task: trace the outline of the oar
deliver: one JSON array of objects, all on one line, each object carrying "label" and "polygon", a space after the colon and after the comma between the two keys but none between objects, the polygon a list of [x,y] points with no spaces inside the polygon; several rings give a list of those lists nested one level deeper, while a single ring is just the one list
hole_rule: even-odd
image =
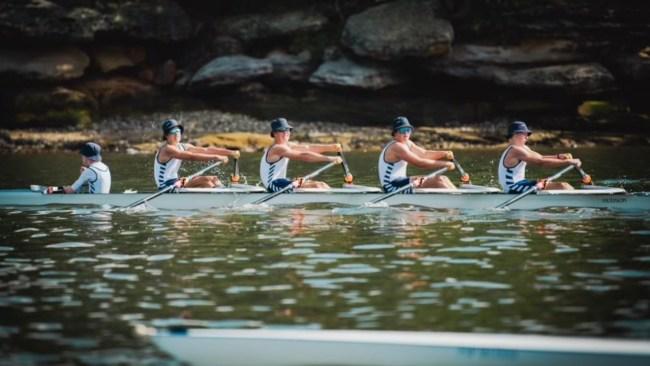
[{"label": "oar", "polygon": [[[176,187],[175,185],[171,185],[149,196],[132,203],[125,208],[132,208],[138,206],[147,202],[165,193],[170,191]],[[187,181],[191,181],[195,177],[201,175],[207,171],[221,164],[223,161],[219,161],[187,177]]]},{"label": "oar", "polygon": [[460,175],[460,179],[461,183],[466,184],[471,184],[470,176],[464,170],[458,161],[454,158],[453,157],[453,162]]},{"label": "oar", "polygon": [[[526,191],[520,194],[515,197],[500,204],[495,207],[499,209],[504,208],[520,200],[526,196],[530,194],[539,190],[539,188],[535,185]],[[558,178],[570,170],[575,168],[571,165],[566,167],[554,175],[545,179],[547,183],[552,181]]]},{"label": "oar", "polygon": [[233,159],[234,166],[233,169],[233,173],[231,176],[231,183],[234,184],[239,183],[240,179],[239,159],[238,158],[234,158],[236,159]]},{"label": "oar", "polygon": [[[582,183],[586,185],[592,185],[593,183],[591,176],[585,172],[582,168],[578,167],[576,167],[576,169],[579,173],[580,174],[582,179]],[[573,159],[572,153],[568,153],[563,155],[567,156],[566,157],[566,159]]]},{"label": "oar", "polygon": [[[381,196],[367,202],[365,205],[370,204],[374,204],[387,199],[406,190],[415,186],[415,181],[414,181],[394,191]],[[433,177],[438,176],[444,173],[450,168],[446,167],[433,172],[426,176],[422,178],[422,181],[429,179]]]},{"label": "oar", "polygon": [[344,182],[350,184],[352,184],[354,179],[352,175],[347,162],[342,152],[338,152],[338,154],[341,158],[342,162],[342,166],[344,171]]},{"label": "oar", "polygon": [[585,172],[582,168],[578,167],[576,167],[582,178],[582,183],[586,185],[592,185],[593,183],[591,176]]},{"label": "oar", "polygon": [[[269,200],[295,187],[293,182],[280,190],[267,195],[251,203],[253,204],[260,204]],[[304,181],[311,179],[317,176],[324,171],[339,163],[335,161],[336,162],[331,162],[322,167],[315,171],[303,177]]]}]

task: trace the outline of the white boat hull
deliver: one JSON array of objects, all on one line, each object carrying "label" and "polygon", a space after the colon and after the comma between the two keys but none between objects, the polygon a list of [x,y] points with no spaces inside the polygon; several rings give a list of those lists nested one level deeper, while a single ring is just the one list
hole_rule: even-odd
[{"label": "white boat hull", "polygon": [[[626,194],[624,190],[613,188],[583,189],[571,191],[544,191],[534,195],[530,195],[511,205],[511,209],[535,210],[551,207],[562,207],[577,208],[586,207],[619,210],[650,210],[650,196]],[[445,189],[422,189],[413,194],[398,194],[382,202],[391,206],[403,205],[445,209],[490,209],[515,196],[483,187],[483,189],[471,188],[453,191]],[[179,193],[164,194],[148,202],[149,207],[165,210],[199,210],[249,205],[268,194],[250,189],[189,189]],[[152,193],[72,194],[46,194],[25,190],[1,190],[0,195],[0,206],[82,205],[93,205],[123,207],[146,197]],[[291,193],[282,194],[264,203],[266,205],[285,205],[330,204],[338,206],[360,206],[373,199],[384,195],[376,189],[333,188],[329,190],[315,189],[306,189]]]},{"label": "white boat hull", "polygon": [[439,365],[450,366],[463,365],[497,366],[510,365],[568,366],[587,365],[593,366],[616,365],[634,366],[650,364],[650,342],[640,341],[525,335],[389,331],[327,330],[280,330],[262,329],[250,330],[186,329],[176,332],[139,326],[135,329],[139,335],[148,337],[163,351],[193,366],[252,366],[257,365],[274,366],[338,365],[357,366],[432,366]]}]

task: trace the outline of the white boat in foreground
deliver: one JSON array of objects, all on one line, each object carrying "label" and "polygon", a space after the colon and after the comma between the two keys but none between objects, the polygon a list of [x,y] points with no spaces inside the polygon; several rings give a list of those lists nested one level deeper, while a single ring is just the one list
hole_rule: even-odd
[{"label": "white boat in foreground", "polygon": [[321,365],[374,366],[475,366],[531,365],[548,366],[559,366],[650,365],[650,342],[646,341],[524,335],[428,332],[339,330],[201,329],[184,329],[173,331],[137,326],[136,331],[139,335],[147,337],[163,351],[193,366],[293,366]]},{"label": "white boat in foreground", "polygon": [[[533,210],[551,207],[580,207],[602,208],[616,210],[650,210],[650,196],[643,194],[628,194],[624,189],[592,186],[585,186],[585,188],[569,191],[554,190],[542,191],[524,198],[509,207],[513,209]],[[399,194],[386,199],[382,204],[393,206],[400,205],[447,209],[491,209],[516,195],[505,194],[494,188],[464,184],[459,190],[439,189],[416,189],[414,194]],[[250,204],[268,194],[260,186],[238,185],[230,188],[203,189],[199,188],[183,189],[175,193],[166,193],[146,203],[150,208],[169,210],[184,210],[238,207]],[[152,193],[72,194],[46,194],[29,190],[0,190],[0,206],[82,205],[93,205],[117,207],[125,207],[134,202],[146,197]],[[266,205],[285,205],[330,204],[340,206],[360,206],[371,200],[384,195],[378,188],[350,185],[343,188],[319,189],[299,189],[295,192],[282,194],[264,203]]]}]

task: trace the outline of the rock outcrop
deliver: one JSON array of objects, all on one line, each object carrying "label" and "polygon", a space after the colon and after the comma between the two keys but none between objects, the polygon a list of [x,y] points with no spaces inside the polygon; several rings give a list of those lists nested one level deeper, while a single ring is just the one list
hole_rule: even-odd
[{"label": "rock outcrop", "polygon": [[242,55],[227,56],[218,57],[202,67],[194,74],[189,82],[190,89],[203,89],[209,87],[215,87],[229,85],[239,84],[273,72],[273,64],[268,60],[255,58]]},{"label": "rock outcrop", "polygon": [[405,80],[399,76],[397,72],[387,67],[372,65],[363,65],[346,58],[325,62],[310,76],[309,82],[318,86],[327,86],[350,87],[369,90],[376,90],[402,83]]},{"label": "rock outcrop", "polygon": [[[42,122],[50,116],[58,121],[86,121],[124,103],[136,108],[160,96],[165,103],[172,99],[216,107],[240,105],[254,101],[259,108],[291,109],[286,100],[332,103],[333,109],[345,104],[356,113],[358,106],[385,101],[382,116],[393,111],[431,120],[488,120],[496,115],[573,113],[569,118],[579,118],[576,107],[590,100],[624,106],[606,118],[630,112],[637,121],[647,120],[650,73],[649,25],[645,0],[594,2],[590,0],[558,0],[553,2],[468,0],[415,0],[283,1],[205,2],[193,0],[5,0],[0,3],[0,110],[6,111],[4,121]],[[328,118],[326,103],[314,109],[299,103],[300,114],[314,113],[313,119]],[[79,106],[75,99],[92,100],[89,105]],[[40,99],[43,109],[28,111]],[[355,119],[372,119],[369,114],[355,114]],[[326,99],[334,93],[338,99]]]},{"label": "rock outcrop", "polygon": [[90,60],[86,54],[76,47],[66,47],[62,48],[50,48],[19,50],[0,49],[0,75],[13,79],[21,79],[41,81],[63,81],[78,78],[84,75],[84,71],[88,67]]},{"label": "rock outcrop", "polygon": [[146,59],[146,51],[141,47],[104,46],[95,48],[92,52],[92,57],[98,68],[104,73],[113,71],[122,68],[132,67],[141,63]]},{"label": "rock outcrop", "polygon": [[307,11],[293,11],[293,12],[266,14],[253,14],[227,18],[218,19],[215,24],[218,34],[233,37],[245,41],[250,41],[254,40],[285,36],[298,33],[313,32],[320,30],[327,24],[328,20],[326,17],[318,13]]},{"label": "rock outcrop", "polygon": [[13,41],[17,39],[41,39],[46,41],[69,42],[81,42],[92,41],[99,35],[113,35],[124,39],[141,40],[153,40],[161,42],[173,42],[187,39],[191,33],[191,22],[184,9],[172,0],[132,1],[109,1],[93,0],[82,2],[71,0],[5,0],[0,3],[0,39]]},{"label": "rock outcrop", "polygon": [[311,64],[311,55],[308,51],[304,51],[297,55],[292,55],[278,50],[274,50],[267,55],[266,59],[270,61],[273,67],[272,78],[276,80],[281,80],[298,81],[302,82],[307,81],[313,68]]},{"label": "rock outcrop", "polygon": [[356,55],[381,60],[399,60],[406,57],[414,57],[422,58],[443,56],[449,52],[454,36],[453,28],[447,20],[437,18],[435,13],[436,1],[416,0],[401,0],[380,5],[366,10],[347,19],[341,41],[343,45],[353,51]]}]

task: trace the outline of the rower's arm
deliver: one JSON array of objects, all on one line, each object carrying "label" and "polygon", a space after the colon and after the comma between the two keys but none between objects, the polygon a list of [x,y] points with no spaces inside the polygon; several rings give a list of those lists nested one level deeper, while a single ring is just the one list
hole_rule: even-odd
[{"label": "rower's arm", "polygon": [[[417,167],[425,169],[433,169],[437,168],[448,167],[451,171],[454,167],[453,163],[447,161],[432,159],[425,158],[420,156],[414,152],[400,145],[394,145],[394,154],[399,160],[403,160]],[[410,148],[413,149],[415,145],[414,145]]]},{"label": "rower's arm", "polygon": [[580,159],[562,159],[555,155],[548,156],[544,156],[536,152],[529,150],[518,148],[513,148],[512,152],[514,155],[513,157],[517,159],[533,165],[537,165],[545,167],[561,167],[565,166],[572,165],[580,166]]},{"label": "rower's arm", "polygon": [[233,157],[238,158],[240,154],[238,150],[232,150],[224,148],[214,147],[195,147],[193,146],[192,148],[188,149],[188,151],[193,152],[205,153],[210,154],[215,154],[225,156],[229,156]]},{"label": "rower's arm", "polygon": [[427,150],[425,155],[428,159],[439,160],[453,160],[454,156],[452,151],[448,150],[444,151],[441,151]]},{"label": "rower's arm", "polygon": [[550,155],[543,155],[544,158],[554,158],[562,160],[572,159],[572,155],[569,153],[558,153],[560,154]]},{"label": "rower's arm", "polygon": [[411,143],[410,149],[422,158],[433,160],[453,160],[453,152],[448,150],[440,150],[442,151],[434,150],[427,150],[421,147],[414,143]]},{"label": "rower's arm", "polygon": [[318,153],[310,151],[302,151],[298,149],[286,147],[277,148],[274,154],[294,160],[298,160],[306,162],[328,162],[335,161],[339,157],[328,156]]},{"label": "rower's arm", "polygon": [[201,161],[219,160],[226,161],[229,159],[225,156],[217,154],[189,151],[182,151],[178,149],[168,146],[164,151],[166,156],[170,158],[174,158],[182,160]]},{"label": "rower's arm", "polygon": [[65,194],[77,193],[85,183],[92,179],[97,179],[96,173],[91,169],[86,168],[82,167],[80,176],[72,185],[63,187]]},{"label": "rower's arm", "polygon": [[291,146],[293,150],[304,152],[310,152],[322,154],[328,152],[341,152],[342,150],[341,145],[337,143],[338,144],[295,144]]}]

